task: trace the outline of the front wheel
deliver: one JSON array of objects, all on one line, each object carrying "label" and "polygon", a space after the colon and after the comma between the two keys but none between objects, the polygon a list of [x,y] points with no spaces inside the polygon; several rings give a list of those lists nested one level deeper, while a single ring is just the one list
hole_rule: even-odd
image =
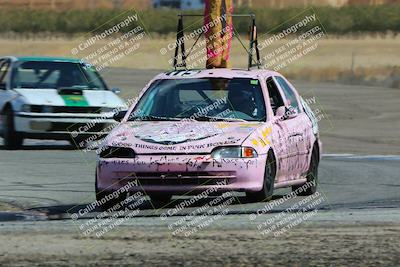
[{"label": "front wheel", "polygon": [[17,149],[21,147],[23,143],[23,139],[21,135],[15,131],[14,122],[14,114],[11,108],[7,108],[9,109],[6,109],[2,116],[3,116],[3,133],[4,145],[5,149],[10,150],[12,150]]},{"label": "front wheel", "polygon": [[127,192],[123,192],[118,194],[114,193],[117,191],[112,191],[100,190],[97,186],[97,177],[96,179],[95,190],[96,196],[96,200],[99,204],[99,206],[103,211],[107,211],[108,209],[113,208],[113,210],[117,210],[121,208],[122,208],[121,202],[125,200],[127,196]]},{"label": "front wheel", "polygon": [[262,190],[258,192],[247,192],[246,195],[250,202],[258,202],[262,201],[269,200],[272,198],[274,189],[274,185],[276,174],[276,161],[273,153],[270,149],[267,156],[267,161],[266,163]]}]

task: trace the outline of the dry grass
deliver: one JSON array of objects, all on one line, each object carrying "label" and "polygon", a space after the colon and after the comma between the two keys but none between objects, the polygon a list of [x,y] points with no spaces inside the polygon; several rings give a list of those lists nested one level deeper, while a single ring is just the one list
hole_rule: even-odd
[{"label": "dry grass", "polygon": [[[388,79],[395,80],[399,77],[400,57],[398,50],[400,46],[400,37],[388,37],[384,38],[364,36],[360,38],[325,38],[317,42],[318,46],[315,50],[293,62],[279,71],[293,78],[300,78],[308,80],[331,80],[343,78],[348,79],[354,78],[367,81],[380,81]],[[69,57],[73,56],[70,51],[80,43],[83,39],[52,38],[54,39],[0,39],[0,54],[7,55],[65,56]],[[173,56],[173,50],[168,51],[166,55],[161,55],[160,48],[166,48],[170,44],[174,44],[174,38],[170,37],[166,38],[157,37],[140,40],[140,49],[110,65],[114,67],[119,67],[139,69],[171,69],[168,60]],[[232,52],[232,67],[246,67],[247,61],[246,53],[238,41],[234,41]],[[83,57],[108,43],[102,40],[83,53],[79,53],[78,57]],[[278,42],[262,52],[262,56],[285,43],[283,42]],[[203,49],[198,49],[199,55],[204,56]],[[244,43],[247,47],[248,43],[244,37]],[[204,63],[200,63],[197,67],[203,67]],[[395,86],[400,82],[392,81]],[[186,49],[191,47],[187,42]]]}]

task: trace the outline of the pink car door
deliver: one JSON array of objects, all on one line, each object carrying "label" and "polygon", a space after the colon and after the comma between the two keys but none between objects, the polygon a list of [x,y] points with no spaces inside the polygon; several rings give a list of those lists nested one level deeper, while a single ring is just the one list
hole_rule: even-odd
[{"label": "pink car door", "polygon": [[285,97],[287,107],[292,107],[297,114],[291,118],[287,119],[289,135],[288,138],[292,145],[293,149],[292,153],[293,153],[291,165],[291,173],[295,179],[306,172],[308,155],[309,153],[309,145],[310,139],[309,132],[311,128],[310,122],[301,105],[299,97],[292,86],[282,77],[278,76],[274,76],[275,79]]},{"label": "pink car door", "polygon": [[272,137],[273,147],[274,151],[277,156],[278,165],[278,169],[277,178],[278,182],[282,182],[288,180],[294,179],[296,174],[294,165],[296,160],[297,155],[296,148],[296,144],[290,141],[292,134],[293,136],[293,122],[291,119],[283,120],[278,120],[276,113],[279,107],[283,107],[285,106],[283,94],[279,89],[275,81],[270,76],[267,80],[267,85],[269,98],[272,110],[275,117],[272,119],[273,123],[273,128]]}]

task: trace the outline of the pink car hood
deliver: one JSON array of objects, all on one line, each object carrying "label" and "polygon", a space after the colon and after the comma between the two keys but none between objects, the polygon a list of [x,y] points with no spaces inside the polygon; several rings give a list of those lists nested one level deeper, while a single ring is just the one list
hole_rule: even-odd
[{"label": "pink car hood", "polygon": [[122,123],[115,128],[108,136],[106,142],[106,146],[129,147],[134,149],[136,153],[140,154],[165,153],[188,153],[192,154],[199,153],[209,153],[214,148],[218,146],[241,145],[246,138],[256,129],[262,124],[258,122],[251,123],[243,122],[197,122],[167,121],[157,122],[151,121],[141,122],[130,122]]}]

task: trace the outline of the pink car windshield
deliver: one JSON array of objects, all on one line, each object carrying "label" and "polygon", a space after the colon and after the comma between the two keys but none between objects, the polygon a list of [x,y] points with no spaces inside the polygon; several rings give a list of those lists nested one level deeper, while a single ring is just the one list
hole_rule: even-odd
[{"label": "pink car windshield", "polygon": [[202,120],[206,121],[211,120],[223,120],[266,121],[266,116],[265,105],[262,91],[259,80],[244,78],[236,78],[232,79],[220,78],[205,78],[201,79],[168,79],[156,80],[149,88],[140,100],[136,107],[131,116],[131,120],[143,120],[151,118],[153,120],[170,120],[185,119]]}]

